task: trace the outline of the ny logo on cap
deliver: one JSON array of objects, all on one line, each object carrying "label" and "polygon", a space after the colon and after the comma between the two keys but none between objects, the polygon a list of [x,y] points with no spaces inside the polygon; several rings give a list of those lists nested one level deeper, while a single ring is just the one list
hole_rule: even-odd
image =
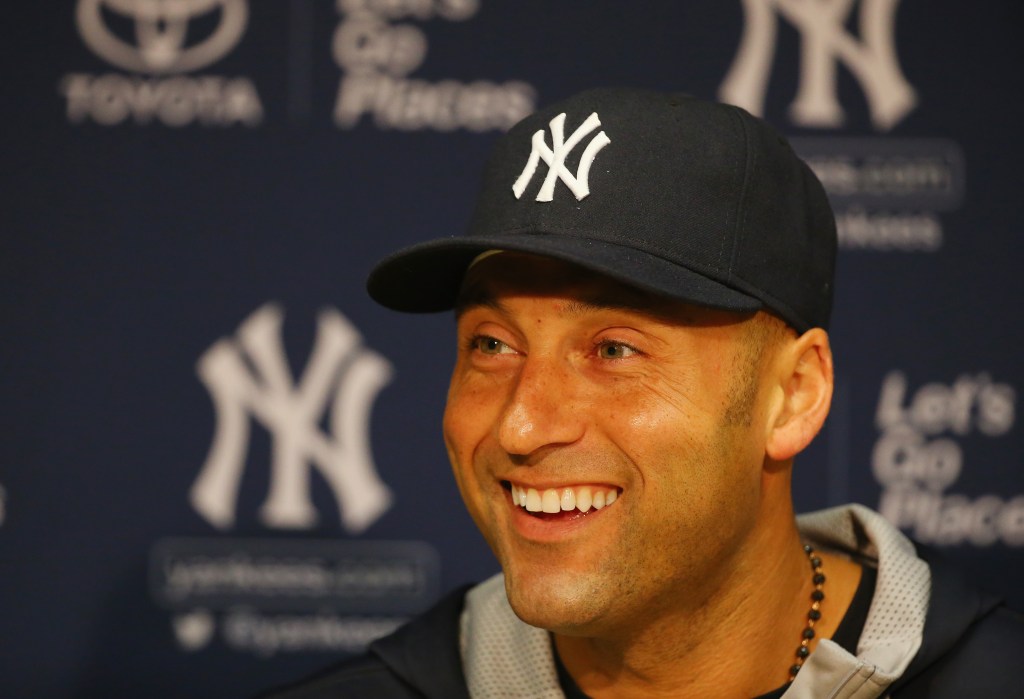
[{"label": "ny logo on cap", "polygon": [[552,148],[545,143],[545,130],[539,130],[533,134],[531,151],[527,164],[513,185],[513,191],[517,199],[521,197],[536,171],[539,159],[543,159],[548,166],[548,173],[536,197],[536,201],[543,202],[552,201],[556,178],[565,183],[579,201],[590,194],[588,179],[590,168],[598,152],[611,142],[603,130],[591,140],[583,152],[575,176],[565,167],[565,159],[581,140],[602,124],[596,112],[590,115],[569,137],[567,142],[564,138],[565,113],[560,114],[551,120],[549,124],[552,135]]}]

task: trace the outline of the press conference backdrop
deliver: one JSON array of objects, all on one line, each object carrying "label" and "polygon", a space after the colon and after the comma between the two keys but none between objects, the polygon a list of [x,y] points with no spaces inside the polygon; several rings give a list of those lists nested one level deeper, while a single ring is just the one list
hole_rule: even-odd
[{"label": "press conference backdrop", "polygon": [[467,221],[480,166],[497,135],[535,107],[593,85],[626,84],[684,91],[741,105],[777,125],[824,180],[837,213],[841,248],[833,331],[838,370],[834,409],[824,432],[796,465],[795,496],[801,511],[855,500],[877,508],[909,534],[968,566],[982,583],[1024,607],[1024,433],[1019,416],[1024,379],[1024,261],[1021,160],[1024,155],[1024,6],[1017,0],[720,0],[599,2],[464,0],[94,0],[15,1],[3,8],[3,342],[3,457],[0,461],[0,697],[245,697],[357,651],[460,583],[482,579],[498,568],[461,506],[449,474],[438,426],[454,351],[450,316],[402,316],[375,307],[362,290],[372,262],[403,244],[460,231]]}]

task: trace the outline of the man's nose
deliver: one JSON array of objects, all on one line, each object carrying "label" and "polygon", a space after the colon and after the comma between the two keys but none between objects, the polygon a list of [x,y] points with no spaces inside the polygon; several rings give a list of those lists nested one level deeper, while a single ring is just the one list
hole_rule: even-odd
[{"label": "man's nose", "polygon": [[585,417],[579,397],[579,377],[570,365],[555,359],[527,357],[518,375],[512,392],[502,414],[498,428],[499,443],[508,454],[527,457],[547,447],[574,443],[582,437],[585,431]]}]

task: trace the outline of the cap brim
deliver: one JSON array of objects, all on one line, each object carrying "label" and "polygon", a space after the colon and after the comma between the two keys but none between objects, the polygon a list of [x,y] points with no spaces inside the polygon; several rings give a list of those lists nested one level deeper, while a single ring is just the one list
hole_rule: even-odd
[{"label": "cap brim", "polygon": [[384,259],[371,271],[367,283],[368,292],[375,301],[393,310],[421,313],[453,309],[467,267],[475,257],[486,250],[495,249],[539,254],[572,263],[637,288],[673,299],[711,308],[741,312],[755,312],[763,307],[761,300],[673,262],[630,248],[601,241],[550,233],[528,234],[518,232],[514,235],[454,237],[425,242],[403,249]]}]

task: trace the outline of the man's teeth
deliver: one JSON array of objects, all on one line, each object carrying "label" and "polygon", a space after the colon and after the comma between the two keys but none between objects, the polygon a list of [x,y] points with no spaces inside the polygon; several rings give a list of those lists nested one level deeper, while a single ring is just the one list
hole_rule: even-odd
[{"label": "man's teeth", "polygon": [[590,486],[554,488],[541,491],[533,488],[526,488],[511,484],[511,494],[514,503],[530,512],[556,513],[560,511],[578,510],[585,513],[592,509],[599,510],[615,502],[618,495],[618,490]]}]

